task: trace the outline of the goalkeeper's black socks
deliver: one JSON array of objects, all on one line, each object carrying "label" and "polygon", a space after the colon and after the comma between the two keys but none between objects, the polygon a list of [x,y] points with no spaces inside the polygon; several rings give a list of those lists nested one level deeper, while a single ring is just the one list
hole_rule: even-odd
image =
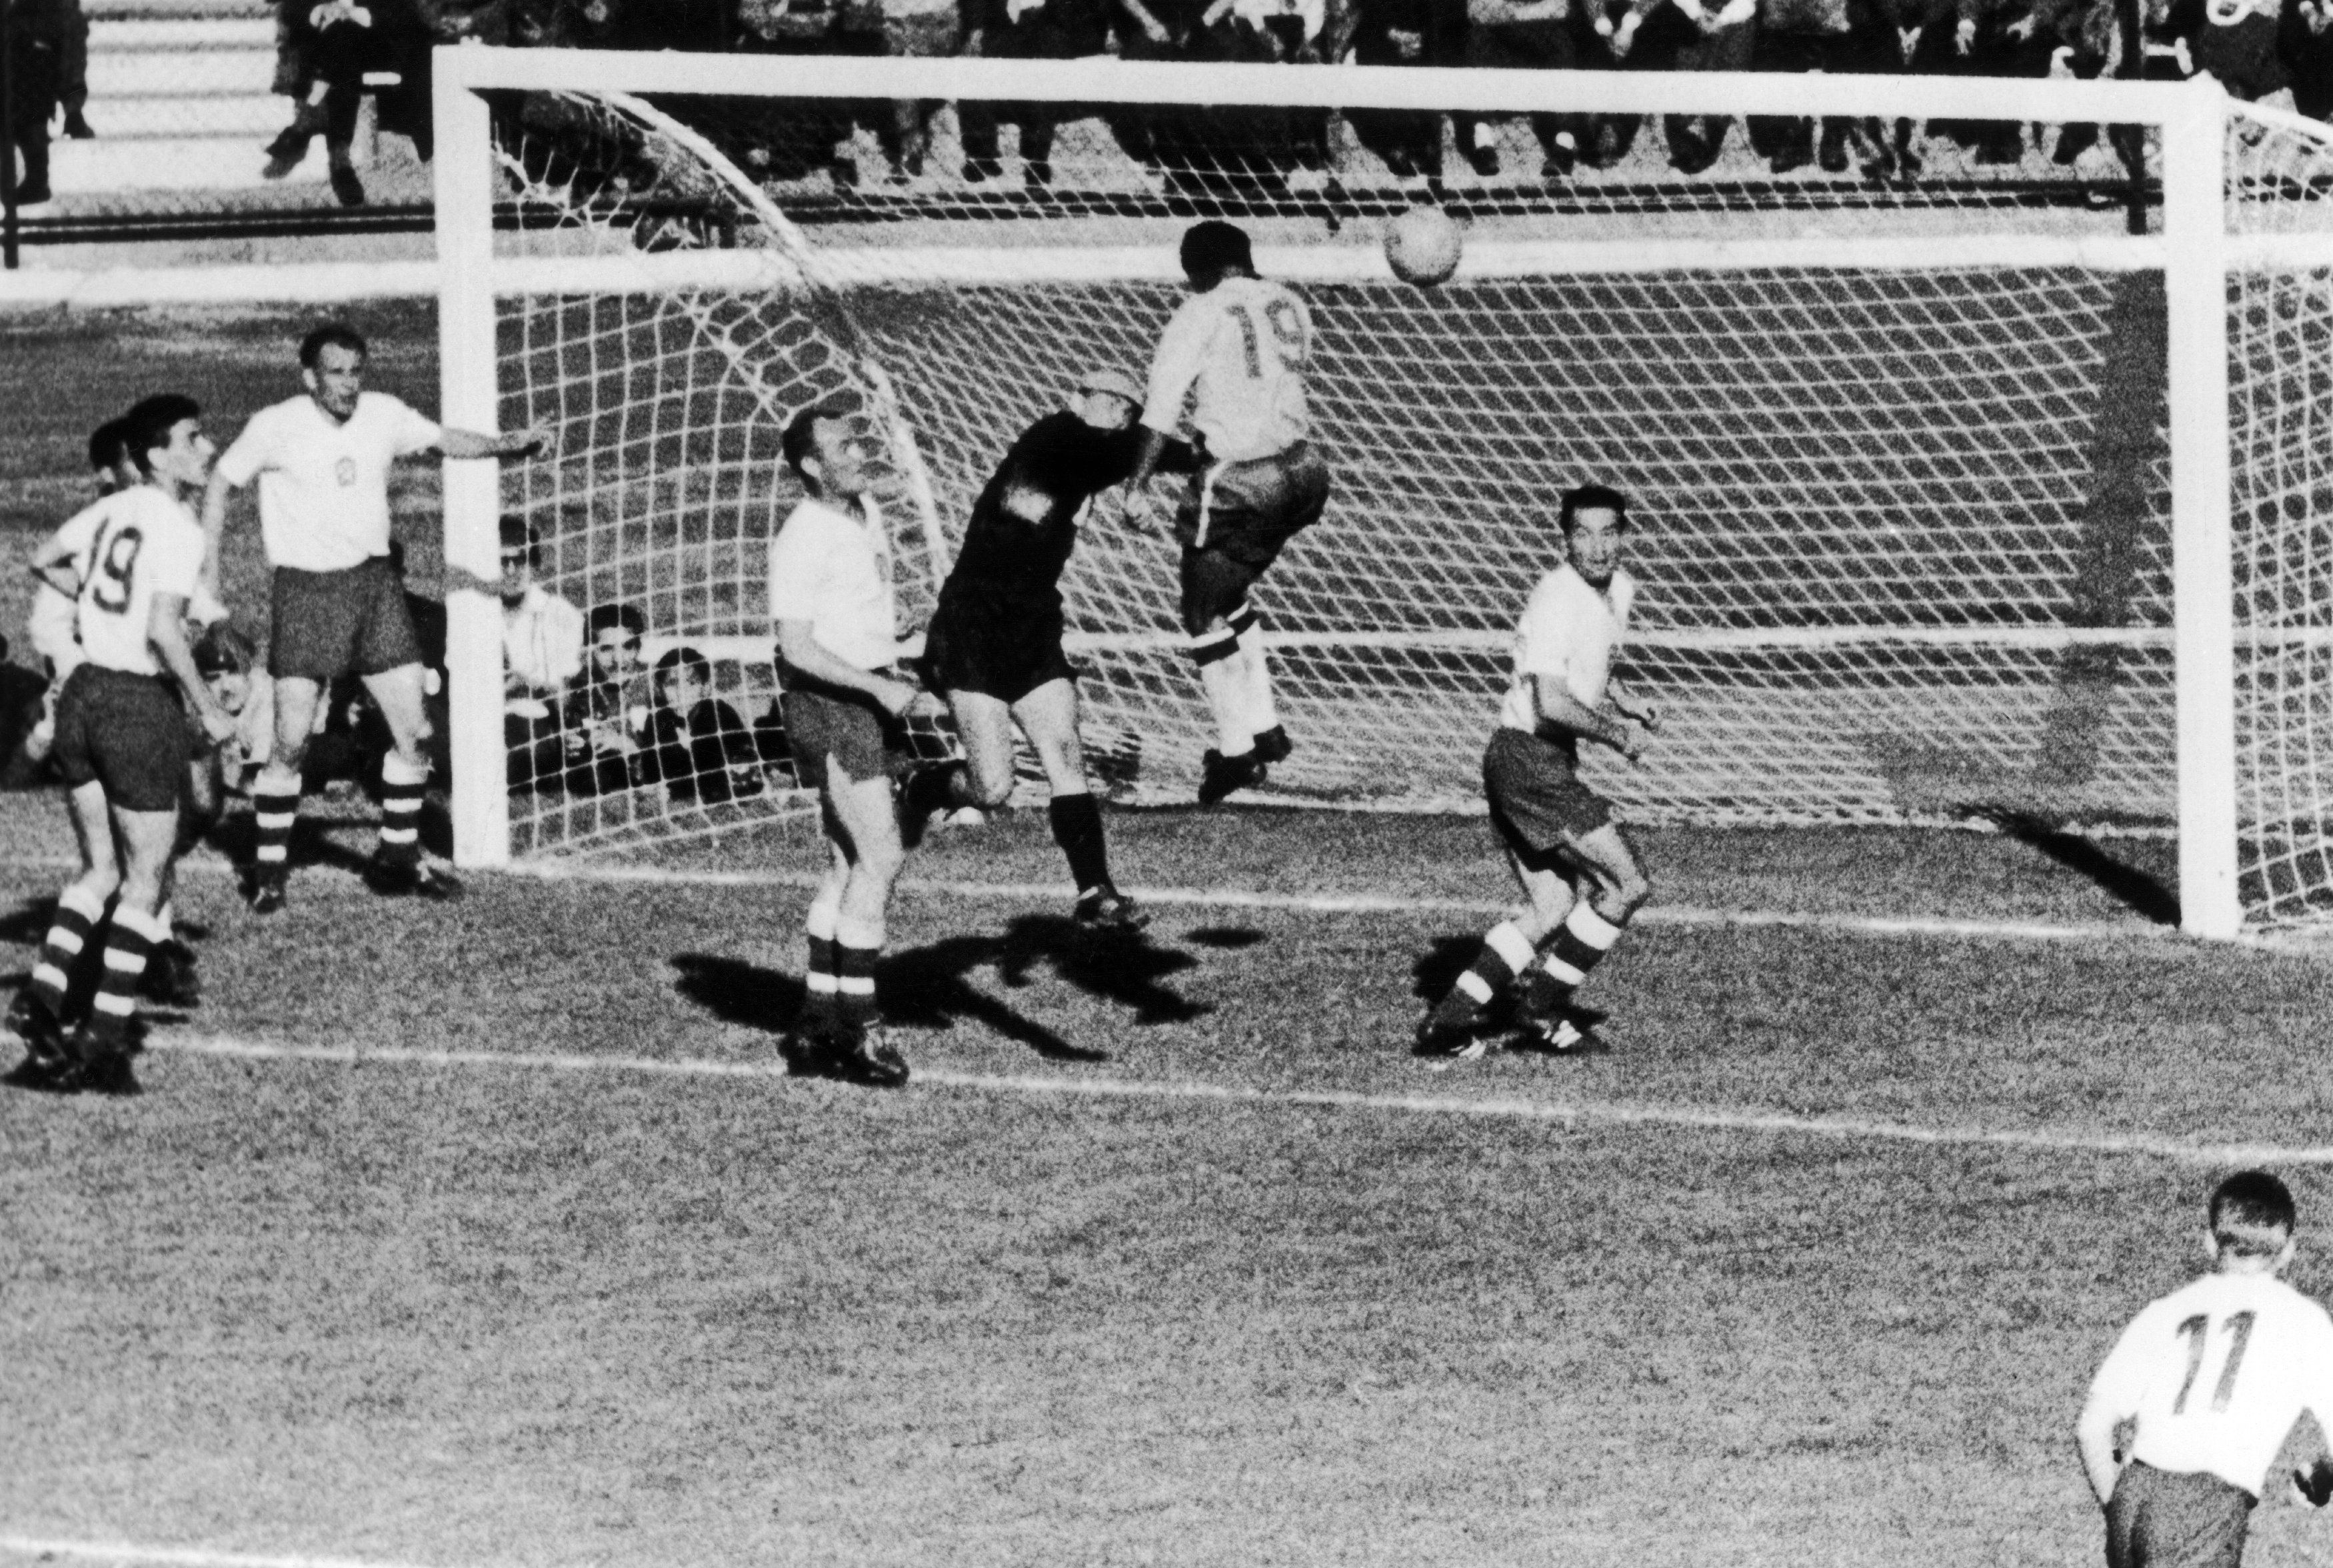
[{"label": "goalkeeper's black socks", "polygon": [[1052,834],[1067,860],[1079,894],[1113,887],[1109,867],[1106,840],[1099,804],[1090,793],[1053,796],[1047,811]]}]

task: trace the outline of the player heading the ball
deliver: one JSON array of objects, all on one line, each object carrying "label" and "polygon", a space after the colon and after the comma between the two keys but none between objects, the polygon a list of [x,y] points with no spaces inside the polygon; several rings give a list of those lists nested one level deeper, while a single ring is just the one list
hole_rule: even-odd
[{"label": "player heading the ball", "polygon": [[398,577],[390,563],[389,469],[396,459],[432,451],[456,460],[525,455],[544,448],[549,437],[538,429],[489,435],[441,425],[391,396],[364,389],[368,344],[355,330],[333,322],[311,330],[298,349],[303,394],[255,413],[216,464],[202,505],[210,573],[216,574],[231,492],[256,482],[262,540],[273,575],[269,658],[276,719],[274,748],[253,789],[256,829],[255,862],[245,893],[254,913],[271,913],[284,906],[289,871],[288,852],[300,805],[302,765],[318,708],[332,681],[351,673],[360,676],[389,727],[392,748],[382,762],[381,833],[365,880],[383,895],[456,896],[459,885],[422,861],[417,825],[429,770],[422,655]]},{"label": "player heading the ball", "polygon": [[1147,526],[1152,503],[1146,486],[1189,405],[1201,462],[1175,514],[1175,532],[1181,545],[1180,615],[1216,726],[1218,745],[1205,753],[1197,800],[1213,805],[1236,790],[1263,782],[1268,766],[1292,750],[1278,714],[1250,591],[1292,537],[1321,518],[1330,486],[1330,469],[1311,441],[1305,375],[1312,343],[1312,322],[1302,299],[1284,284],[1256,277],[1248,235],[1233,224],[1209,219],[1186,231],[1179,259],[1193,293],[1172,315],[1157,344],[1141,419],[1141,443],[1128,483],[1129,520]]},{"label": "player heading the ball", "polygon": [[[2078,1448],[2090,1485],[2105,1513],[2108,1568],[2139,1568],[2147,1563],[2234,1565],[2241,1562],[2251,1516],[2279,1452],[2305,1409],[2324,1430],[2333,1430],[2333,1321],[2322,1306],[2280,1278],[2296,1254],[2297,1209],[2286,1185],[2266,1171],[2248,1171],[2222,1181],[2210,1196],[2203,1243],[2213,1270],[2145,1307],[2124,1331],[2094,1377],[2077,1429]],[[2321,1508],[2333,1495],[2333,1465],[2322,1457],[2291,1478],[2305,1498]],[[2132,1428],[2127,1451],[2117,1452],[2117,1429]]]},{"label": "player heading the ball", "polygon": [[[1036,420],[1012,445],[974,506],[961,550],[938,598],[919,669],[928,688],[949,703],[964,746],[965,761],[930,765],[911,777],[902,792],[901,820],[911,847],[934,810],[968,806],[988,810],[1004,804],[1013,788],[1013,728],[1016,723],[1038,753],[1051,791],[1049,820],[1078,886],[1075,917],[1081,925],[1122,931],[1138,930],[1147,920],[1115,886],[1110,875],[1102,818],[1085,776],[1080,742],[1078,693],[1063,647],[1064,613],[1059,581],[1076,541],[1079,521],[1093,495],[1127,479],[1144,439],[1135,423],[1143,391],[1124,370],[1098,366],[1080,379],[1069,407]],[[1188,446],[1170,440],[1153,459],[1162,467],[1187,472],[1195,461]]]},{"label": "player heading the ball", "polygon": [[1635,597],[1636,581],[1621,564],[1630,527],[1626,497],[1603,484],[1588,484],[1565,492],[1558,513],[1566,557],[1532,591],[1516,632],[1512,681],[1484,756],[1483,774],[1491,819],[1529,904],[1487,933],[1475,958],[1418,1028],[1421,1054],[1474,1056],[1485,1048],[1481,1036],[1503,1020],[1511,985],[1522,980],[1522,1026],[1537,1047],[1564,1053],[1600,1046],[1569,1004],[1576,989],[1615,945],[1651,888],[1608,803],[1579,778],[1579,744],[1583,738],[1610,747],[1633,762],[1642,754],[1642,732],[1657,727],[1656,711],[1623,692],[1610,674]]}]

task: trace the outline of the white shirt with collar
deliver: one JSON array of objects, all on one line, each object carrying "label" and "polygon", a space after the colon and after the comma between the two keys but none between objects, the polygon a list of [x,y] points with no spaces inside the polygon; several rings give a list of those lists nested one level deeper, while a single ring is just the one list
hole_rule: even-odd
[{"label": "white shirt with collar", "polygon": [[360,394],[354,412],[347,421],[335,420],[305,393],[259,411],[218,461],[216,471],[239,488],[256,479],[263,541],[270,566],[315,572],[348,569],[388,553],[391,530],[387,481],[392,462],[442,444],[443,427],[392,396],[368,391]]}]

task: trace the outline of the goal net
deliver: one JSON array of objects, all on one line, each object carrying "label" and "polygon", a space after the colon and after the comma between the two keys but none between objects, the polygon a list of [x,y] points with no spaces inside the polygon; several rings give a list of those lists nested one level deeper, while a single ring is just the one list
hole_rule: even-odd
[{"label": "goal net", "polygon": [[[448,485],[449,558],[486,563],[496,513],[524,517],[542,543],[542,582],[604,623],[643,626],[642,667],[703,655],[733,720],[658,751],[638,721],[669,683],[595,665],[576,684],[561,763],[510,773],[489,599],[456,606],[457,826],[466,859],[545,854],[711,830],[802,806],[785,765],[765,597],[768,538],[800,493],[777,457],[778,434],[797,411],[839,401],[876,435],[903,632],[922,625],[978,492],[1016,435],[1103,365],[1140,376],[1181,290],[1175,244],[1193,218],[1223,215],[1249,230],[1262,272],[1301,287],[1313,311],[1312,416],[1335,476],[1328,516],[1292,544],[1253,598],[1294,751],[1259,798],[1386,809],[1479,810],[1479,764],[1523,598],[1561,555],[1555,496],[1592,478],[1630,495],[1640,596],[1621,672],[1664,708],[1665,731],[1639,768],[1590,747],[1586,775],[1636,822],[1761,825],[2005,824],[2021,829],[2177,831],[2189,926],[2294,923],[2333,907],[2325,807],[2333,795],[2333,550],[2328,550],[2333,148],[2323,128],[2194,85],[1163,66],[1129,63],[608,56],[441,51],[440,168],[448,417],[551,429],[554,458]],[[1176,618],[1176,546],[1130,528],[1110,492],[1089,511],[1063,586],[1096,783],[1130,802],[1187,801],[1214,731]],[[1379,249],[1393,215],[1439,200],[1466,234],[1459,274],[1430,290],[1397,282]],[[1777,176],[1770,149],[1794,136],[1846,150],[1849,172]],[[2121,123],[2063,172],[2048,151],[2066,126]],[[1688,179],[1668,157],[1724,128],[1715,167]],[[2139,168],[2149,233],[2127,234],[2127,157]]]}]

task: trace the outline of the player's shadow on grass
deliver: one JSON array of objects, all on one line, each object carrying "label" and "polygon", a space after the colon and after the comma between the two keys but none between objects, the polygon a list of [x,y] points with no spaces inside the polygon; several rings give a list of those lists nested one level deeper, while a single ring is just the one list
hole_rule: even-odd
[{"label": "player's shadow on grass", "polygon": [[37,950],[43,942],[53,919],[58,900],[53,897],[27,900],[0,918],[0,942]]},{"label": "player's shadow on grass", "polygon": [[[877,984],[886,1019],[907,1028],[943,1028],[960,1019],[972,1019],[1051,1060],[1090,1061],[1109,1060],[1108,1051],[1078,1045],[1027,1018],[972,982],[977,970],[993,967],[1007,989],[1023,988],[1040,963],[1087,995],[1134,1009],[1136,1025],[1188,1021],[1211,1010],[1176,994],[1159,982],[1195,964],[1190,955],[1139,939],[1091,932],[1062,916],[1023,915],[1000,933],[968,934],[888,954],[878,963]],[[802,1007],[804,989],[799,980],[732,959],[686,952],[672,959],[681,993],[725,1020],[779,1034],[788,1029]]]},{"label": "player's shadow on grass", "polygon": [[2177,894],[2156,876],[2114,858],[2089,839],[2067,833],[2028,813],[1995,808],[1983,813],[2005,836],[2031,847],[2059,865],[2092,881],[2104,891],[2153,923],[2175,926],[2181,918]]},{"label": "player's shadow on grass", "polygon": [[1417,958],[1413,966],[1413,994],[1429,1005],[1438,1000],[1450,990],[1482,946],[1480,935],[1454,935],[1436,938],[1427,951]]},{"label": "player's shadow on grass", "polygon": [[675,984],[681,994],[724,1020],[777,1034],[789,1028],[803,1005],[804,987],[800,980],[733,959],[700,953],[682,953],[669,961],[680,976]]}]

